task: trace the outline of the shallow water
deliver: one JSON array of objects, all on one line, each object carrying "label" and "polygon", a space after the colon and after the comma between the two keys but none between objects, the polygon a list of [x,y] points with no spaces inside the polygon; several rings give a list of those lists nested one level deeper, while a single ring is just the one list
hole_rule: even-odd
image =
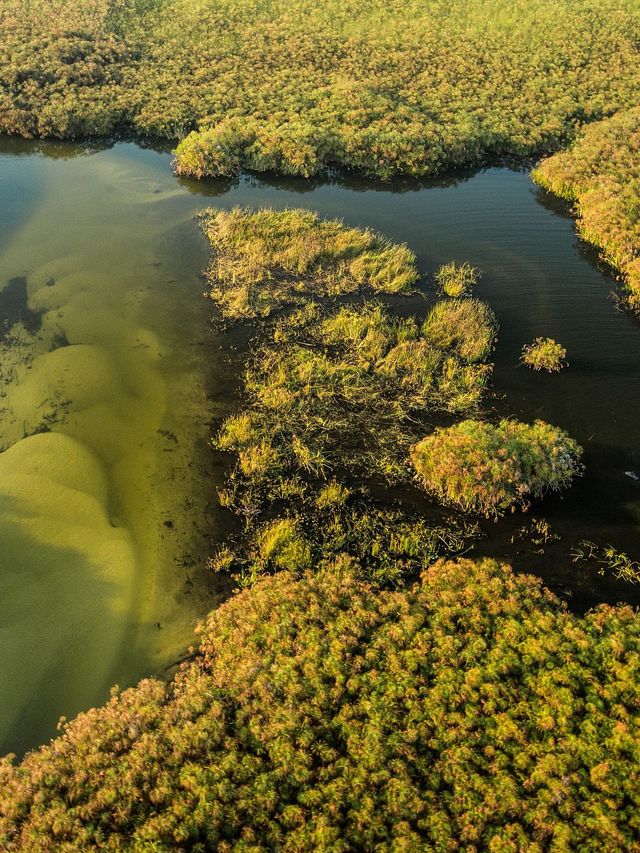
[{"label": "shallow water", "polygon": [[[206,204],[296,205],[379,229],[415,249],[425,276],[450,259],[467,260],[485,270],[477,294],[491,304],[502,323],[495,358],[496,410],[530,420],[538,416],[565,428],[584,445],[588,473],[564,499],[552,498],[535,508],[534,516],[546,518],[563,538],[543,550],[510,539],[526,518],[519,515],[485,527],[488,536],[475,550],[506,557],[538,574],[579,608],[602,601],[637,600],[636,589],[571,562],[569,550],[581,538],[609,542],[637,557],[640,484],[624,474],[640,468],[636,431],[640,410],[640,327],[611,300],[612,282],[576,238],[565,207],[534,188],[526,174],[495,167],[445,183],[378,186],[357,179],[326,183],[244,177],[237,183],[180,181],[171,174],[169,155],[122,142],[104,150],[6,140],[0,143],[0,500],[0,668],[0,750],[22,751],[53,736],[57,719],[104,700],[112,683],[129,684],[172,663],[192,640],[193,623],[223,596],[228,586],[202,568],[211,543],[223,535],[227,518],[216,506],[215,487],[223,473],[206,446],[210,421],[226,411],[234,385],[222,343],[208,327],[211,305],[202,295],[206,248],[193,215]],[[553,336],[567,346],[570,367],[557,376],[539,375],[517,365],[521,346],[539,334]],[[410,299],[411,310],[425,312],[424,299]]]}]

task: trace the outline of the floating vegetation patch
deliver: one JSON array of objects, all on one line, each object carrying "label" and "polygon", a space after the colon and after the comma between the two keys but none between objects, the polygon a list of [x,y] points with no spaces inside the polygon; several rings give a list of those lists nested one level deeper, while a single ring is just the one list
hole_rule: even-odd
[{"label": "floating vegetation patch", "polygon": [[539,371],[544,370],[551,373],[558,372],[564,367],[568,366],[566,359],[567,352],[565,347],[551,338],[537,337],[533,342],[524,346],[522,350],[521,358],[521,362],[534,370]]},{"label": "floating vegetation patch", "polygon": [[281,306],[304,303],[308,298],[353,293],[364,287],[382,293],[408,293],[418,280],[415,255],[406,245],[397,244],[369,229],[349,228],[337,220],[322,220],[315,213],[300,209],[277,211],[266,208],[255,211],[237,207],[229,212],[209,210],[201,215],[202,227],[214,250],[207,276],[211,295],[224,317],[231,319],[265,317]]},{"label": "floating vegetation patch", "polygon": [[617,579],[633,584],[640,583],[640,562],[633,560],[625,553],[619,551],[610,545],[601,546],[589,540],[582,540],[572,551],[573,561],[577,563],[587,563],[597,566],[598,574],[602,575],[611,574]]},{"label": "floating vegetation patch", "polygon": [[508,509],[527,508],[532,498],[540,498],[548,491],[559,491],[569,486],[574,477],[583,473],[581,462],[582,448],[563,431],[540,420],[531,425],[505,419],[496,425],[474,420],[466,420],[447,428],[440,428],[423,439],[412,448],[411,457],[420,483],[440,500],[465,510],[497,518]]},{"label": "floating vegetation patch", "polygon": [[561,536],[554,531],[548,521],[542,518],[534,518],[528,523],[523,525],[511,536],[511,544],[519,540],[527,540],[538,547],[537,553],[544,554],[544,546],[552,542],[561,540]]}]

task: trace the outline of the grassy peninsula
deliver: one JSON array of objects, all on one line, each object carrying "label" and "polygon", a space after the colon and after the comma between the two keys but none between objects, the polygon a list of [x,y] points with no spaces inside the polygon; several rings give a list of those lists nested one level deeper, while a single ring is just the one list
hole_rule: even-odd
[{"label": "grassy peninsula", "polygon": [[493,0],[322,2],[307,0],[28,0],[4,0],[0,14],[0,131],[31,136],[70,138],[109,135],[121,130],[141,137],[185,139],[178,148],[177,167],[181,173],[229,175],[242,167],[310,176],[331,163],[356,169],[383,179],[395,174],[430,175],[456,165],[477,163],[489,154],[527,156],[564,147],[581,125],[637,104],[640,22],[636,0]]},{"label": "grassy peninsula", "polygon": [[544,188],[574,203],[579,235],[600,249],[605,260],[619,273],[623,283],[627,304],[636,311],[640,310],[640,108],[636,107],[589,126],[571,148],[543,161],[533,173],[533,178]]}]

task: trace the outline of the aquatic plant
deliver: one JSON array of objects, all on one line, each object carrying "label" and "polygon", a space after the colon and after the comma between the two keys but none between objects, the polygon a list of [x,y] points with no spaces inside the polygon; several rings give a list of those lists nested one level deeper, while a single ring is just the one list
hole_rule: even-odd
[{"label": "aquatic plant", "polygon": [[311,211],[299,209],[274,210],[267,208],[253,210],[237,207],[229,211],[206,210],[201,216],[202,227],[213,248],[213,255],[207,274],[211,295],[224,317],[231,319],[249,318],[268,315],[277,308],[293,304],[304,304],[308,298],[357,292],[360,287],[383,293],[406,293],[411,291],[418,278],[415,255],[406,245],[394,243],[387,238],[368,229],[349,228],[337,220],[324,220]]},{"label": "aquatic plant", "polygon": [[0,131],[28,136],[61,137],[109,136],[120,130],[143,137],[186,138],[176,153],[177,170],[196,175],[233,173],[238,167],[310,175],[335,163],[385,179],[397,174],[428,175],[497,154],[530,155],[563,147],[581,125],[636,104],[640,22],[634,0],[513,0],[462,0],[426,5],[418,0],[365,0],[361,3],[257,0],[44,0],[3,0],[0,10]]},{"label": "aquatic plant", "polygon": [[578,231],[581,237],[601,250],[606,261],[619,272],[624,283],[627,303],[633,310],[640,310],[640,217],[638,207],[640,195],[640,107],[634,107],[588,127],[570,150],[543,161],[533,173],[533,178],[544,188],[575,203]]},{"label": "aquatic plant", "polygon": [[200,630],[201,646],[169,684],[148,679],[67,723],[54,741],[16,764],[0,761],[0,847],[7,851],[153,849],[228,850],[452,849],[462,844],[484,850],[522,849],[633,850],[640,836],[640,620],[631,607],[600,607],[584,616],[574,616],[536,579],[490,561],[440,562],[428,569],[417,584],[395,591],[379,591],[359,579],[357,563],[344,557],[296,581],[287,572],[265,579],[212,612]]},{"label": "aquatic plant", "polygon": [[348,555],[358,560],[358,575],[377,585],[399,584],[417,575],[440,557],[457,555],[470,548],[474,540],[480,537],[479,526],[463,518],[451,517],[434,521],[396,506],[380,505],[364,487],[347,487],[335,480],[317,486],[304,482],[294,496],[280,496],[287,507],[286,514],[264,521],[261,514],[247,523],[239,542],[222,544],[208,563],[213,571],[233,574],[241,587],[253,586],[264,574],[285,570],[298,575],[311,565],[320,566],[342,555]]},{"label": "aquatic plant", "polygon": [[453,298],[458,298],[466,296],[479,279],[480,273],[478,269],[473,267],[466,262],[460,265],[453,262],[440,266],[434,276],[437,285],[442,292],[446,295]]},{"label": "aquatic plant", "polygon": [[619,551],[611,545],[600,546],[596,543],[589,540],[582,540],[572,551],[573,562],[587,562],[596,563],[598,567],[598,572],[601,576],[609,572],[617,579],[633,584],[640,582],[640,562],[633,560],[625,553]]},{"label": "aquatic plant", "polygon": [[502,420],[496,425],[474,420],[466,420],[447,428],[439,428],[412,447],[411,457],[420,484],[444,503],[455,505],[466,511],[497,517],[507,509],[528,508],[531,498],[540,498],[548,491],[559,491],[569,486],[573,478],[583,472],[580,460],[582,450],[577,443],[561,430],[539,420],[530,425],[511,420]]},{"label": "aquatic plant", "polygon": [[548,372],[559,372],[562,368],[567,366],[566,358],[567,350],[561,344],[551,338],[537,337],[532,343],[524,345],[521,356],[521,362],[526,365],[537,371],[544,370]]}]

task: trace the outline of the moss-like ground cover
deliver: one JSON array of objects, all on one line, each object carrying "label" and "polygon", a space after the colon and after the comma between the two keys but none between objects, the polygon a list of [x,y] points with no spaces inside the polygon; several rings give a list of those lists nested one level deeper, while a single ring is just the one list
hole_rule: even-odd
[{"label": "moss-like ground cover", "polygon": [[83,0],[3,0],[0,16],[0,131],[26,135],[70,137],[111,134],[119,129],[144,137],[179,138],[195,130],[178,149],[177,169],[192,174],[229,174],[241,167],[309,175],[334,162],[383,178],[399,173],[425,176],[456,165],[475,163],[492,154],[529,155],[562,147],[582,124],[637,104],[640,20],[636,0],[455,0],[425,3],[420,0],[324,0]]}]

